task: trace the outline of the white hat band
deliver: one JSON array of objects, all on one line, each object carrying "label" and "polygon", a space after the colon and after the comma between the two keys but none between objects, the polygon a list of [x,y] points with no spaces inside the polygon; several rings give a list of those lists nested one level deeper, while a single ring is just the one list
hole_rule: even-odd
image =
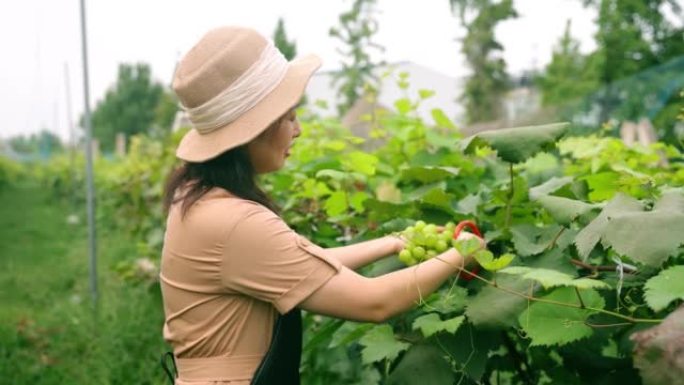
[{"label": "white hat band", "polygon": [[256,62],[225,90],[203,104],[192,108],[183,107],[194,127],[200,134],[207,134],[234,121],[244,113],[252,108],[276,87],[284,77],[288,68],[288,62],[279,50],[269,40]]}]

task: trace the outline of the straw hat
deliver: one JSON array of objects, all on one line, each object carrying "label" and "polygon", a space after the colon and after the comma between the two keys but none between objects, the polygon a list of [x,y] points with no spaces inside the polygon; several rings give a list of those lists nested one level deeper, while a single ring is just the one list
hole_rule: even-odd
[{"label": "straw hat", "polygon": [[213,158],[230,149],[249,142],[266,129],[277,119],[298,103],[312,74],[320,67],[321,62],[317,56],[309,55],[288,62],[270,40],[250,28],[228,26],[209,31],[183,58],[176,70],[173,81],[173,88],[194,127],[183,137],[176,151],[177,157],[190,162],[202,162]]}]

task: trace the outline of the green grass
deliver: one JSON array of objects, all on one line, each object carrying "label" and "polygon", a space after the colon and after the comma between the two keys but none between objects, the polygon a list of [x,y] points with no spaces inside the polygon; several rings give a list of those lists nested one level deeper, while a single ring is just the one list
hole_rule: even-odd
[{"label": "green grass", "polygon": [[[74,212],[66,203],[54,200],[50,192],[35,186],[26,185],[0,189],[0,197],[3,207],[0,217],[0,325],[0,385],[53,384],[163,384],[164,378],[157,358],[167,348],[160,337],[163,317],[158,287],[137,285],[122,281],[112,269],[117,261],[135,256],[135,242],[126,235],[98,228],[98,246],[100,295],[97,309],[92,306],[88,276],[87,235],[83,212]],[[66,217],[75,213],[80,219],[79,224],[69,225]]]}]

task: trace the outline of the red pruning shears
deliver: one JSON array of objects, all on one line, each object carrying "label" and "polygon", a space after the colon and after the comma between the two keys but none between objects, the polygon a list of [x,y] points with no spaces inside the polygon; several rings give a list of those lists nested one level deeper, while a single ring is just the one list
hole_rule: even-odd
[{"label": "red pruning shears", "polygon": [[[477,226],[474,221],[468,220],[464,220],[459,222],[455,228],[453,236],[453,239],[457,239],[462,231],[465,227],[469,227],[473,234],[474,234],[482,239],[482,234]],[[459,278],[461,278],[466,281],[472,280],[479,271],[479,266],[475,265],[472,270],[472,274],[464,270],[459,274]]]}]

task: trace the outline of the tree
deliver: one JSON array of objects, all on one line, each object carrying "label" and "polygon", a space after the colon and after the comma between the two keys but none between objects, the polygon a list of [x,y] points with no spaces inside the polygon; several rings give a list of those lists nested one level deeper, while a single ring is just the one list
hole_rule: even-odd
[{"label": "tree", "polygon": [[169,90],[164,89],[161,94],[155,110],[154,125],[163,131],[169,131],[174,121],[178,108],[178,102],[174,93]]},{"label": "tree", "polygon": [[543,74],[537,78],[537,83],[542,95],[542,105],[547,106],[563,106],[582,98],[599,88],[598,73],[598,61],[596,55],[582,55],[579,50],[579,42],[571,36],[571,23],[568,19],[565,31],[554,50],[551,61],[547,66]]},{"label": "tree", "polygon": [[11,148],[18,153],[29,154],[34,154],[39,153],[47,156],[53,153],[62,151],[64,146],[60,138],[56,135],[46,129],[42,129],[41,131],[27,136],[21,135],[12,137],[7,140]]},{"label": "tree", "polygon": [[[623,106],[625,96],[644,98],[644,95],[635,95],[636,89],[629,92],[613,87],[616,81],[632,76],[654,66],[661,65],[682,54],[684,48],[683,29],[674,25],[665,16],[663,10],[668,5],[673,16],[682,19],[682,9],[676,0],[583,0],[584,4],[598,9],[598,31],[596,37],[598,47],[596,53],[599,57],[600,65],[598,69],[599,80],[604,87],[597,97],[601,110],[601,120],[605,122],[615,109]],[[638,100],[627,101],[633,108],[629,109],[621,108],[621,118],[637,119],[641,113]],[[639,83],[637,88],[643,88]]]},{"label": "tree", "polygon": [[280,19],[279,17],[276,29],[274,32],[273,38],[275,46],[281,51],[287,60],[292,60],[297,55],[296,43],[294,40],[290,42],[287,37],[285,30],[284,21],[281,17]]},{"label": "tree", "polygon": [[347,49],[338,49],[339,53],[350,60],[342,62],[343,69],[333,77],[333,86],[341,82],[338,93],[342,100],[337,106],[339,114],[343,115],[364,93],[364,88],[368,86],[376,87],[378,79],[372,73],[374,67],[380,63],[374,63],[369,54],[370,47],[383,52],[383,47],[371,41],[372,37],[378,30],[378,23],[373,17],[375,0],[354,0],[351,10],[341,14],[339,18],[340,26],[331,28],[329,32],[330,36],[337,38],[345,45]]},{"label": "tree", "polygon": [[116,84],[106,92],[104,99],[97,104],[92,114],[93,136],[99,140],[103,150],[108,151],[114,148],[116,133],[124,133],[128,137],[135,134],[145,132],[151,128],[155,120],[157,108],[164,91],[162,85],[152,80],[150,67],[146,64],[140,63],[135,65],[121,64],[118,71],[118,76]]},{"label": "tree", "polygon": [[468,31],[463,41],[462,51],[465,55],[466,61],[472,72],[466,83],[465,90],[461,98],[466,108],[466,118],[469,123],[493,120],[501,116],[503,96],[509,88],[509,81],[504,60],[501,56],[502,46],[495,38],[495,27],[499,22],[517,16],[512,0],[450,0],[452,11],[458,14],[463,24]]}]

